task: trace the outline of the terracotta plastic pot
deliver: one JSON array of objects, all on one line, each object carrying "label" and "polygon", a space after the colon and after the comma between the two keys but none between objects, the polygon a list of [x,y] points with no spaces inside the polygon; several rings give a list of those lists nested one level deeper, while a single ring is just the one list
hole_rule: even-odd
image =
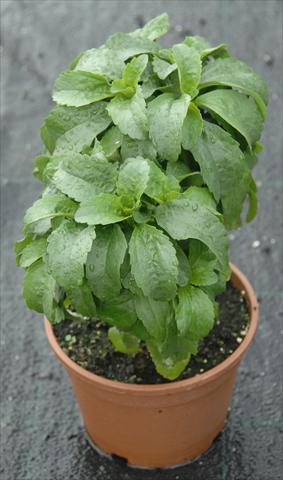
[{"label": "terracotta plastic pot", "polygon": [[247,278],[232,264],[232,281],[235,287],[245,291],[250,313],[250,323],[247,335],[234,353],[219,365],[206,372],[189,379],[160,385],[132,385],[106,379],[89,372],[74,363],[63,351],[58,344],[49,322],[45,319],[46,332],[52,349],[65,367],[71,379],[84,421],[86,431],[91,441],[105,453],[123,457],[131,465],[147,467],[166,467],[184,463],[195,458],[208,449],[217,435],[223,429],[238,367],[255,334],[258,321],[258,305],[254,291]]}]

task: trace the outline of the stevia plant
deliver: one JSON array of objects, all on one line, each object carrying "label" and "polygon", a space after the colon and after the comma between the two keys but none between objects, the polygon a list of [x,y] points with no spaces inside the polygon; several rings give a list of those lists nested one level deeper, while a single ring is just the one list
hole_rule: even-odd
[{"label": "stevia plant", "polygon": [[145,344],[159,373],[169,380],[177,378],[197,351],[200,340],[210,332],[217,315],[216,295],[224,290],[230,275],[227,231],[240,226],[243,206],[248,199],[247,222],[254,218],[257,208],[256,186],[251,172],[261,148],[259,143],[268,97],[266,86],[252,68],[230,55],[228,47],[223,44],[213,47],[203,37],[191,36],[170,48],[164,48],[155,41],[168,31],[168,15],[162,14],[131,34],[117,33],[111,36],[102,47],[89,50],[78,55],[66,71],[60,74],[54,85],[53,99],[57,103],[43,123],[40,132],[45,148],[43,153],[36,157],[34,174],[44,185],[42,195],[24,215],[24,239],[15,244],[17,263],[25,269],[23,295],[29,308],[46,315],[52,323],[62,322],[71,315],[84,322],[93,317],[110,325],[108,336],[119,353],[134,354],[139,351],[141,341]]}]

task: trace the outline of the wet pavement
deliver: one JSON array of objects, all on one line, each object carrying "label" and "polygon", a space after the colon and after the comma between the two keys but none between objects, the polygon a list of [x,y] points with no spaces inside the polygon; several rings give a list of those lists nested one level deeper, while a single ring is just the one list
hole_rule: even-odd
[{"label": "wet pavement", "polygon": [[[2,185],[1,272],[2,280],[1,303],[1,396],[3,401],[1,411],[1,480],[263,480],[281,480],[282,434],[281,384],[282,362],[280,343],[282,336],[282,244],[279,239],[282,228],[282,154],[281,145],[282,127],[281,92],[282,68],[282,2],[273,0],[222,0],[176,1],[119,0],[89,1],[11,0],[1,2],[4,57],[3,68],[3,93],[1,106],[2,126],[1,152],[2,156]],[[39,195],[42,186],[31,176],[34,157],[41,149],[38,127],[52,105],[50,93],[54,79],[78,52],[99,45],[113,32],[131,30],[162,11],[167,11],[171,18],[172,28],[163,45],[181,40],[184,35],[193,34],[205,35],[215,44],[227,42],[234,54],[251,64],[266,81],[270,90],[269,112],[263,140],[265,148],[255,172],[261,205],[257,220],[231,235],[231,258],[249,277],[260,299],[261,319],[257,336],[240,369],[228,423],[210,451],[193,464],[175,470],[150,472],[136,471],[98,456],[87,443],[68,377],[51,352],[46,340],[41,317],[27,310],[21,296],[22,272],[15,267],[12,245],[21,235],[21,220],[25,210]]]}]

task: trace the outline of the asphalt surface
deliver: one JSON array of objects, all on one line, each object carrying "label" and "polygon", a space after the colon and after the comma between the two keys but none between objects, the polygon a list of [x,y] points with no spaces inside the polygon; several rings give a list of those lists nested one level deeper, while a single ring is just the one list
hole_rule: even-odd
[{"label": "asphalt surface", "polygon": [[[2,158],[1,299],[1,398],[1,480],[267,480],[281,480],[282,436],[282,356],[280,345],[282,334],[282,235],[282,153],[281,144],[282,128],[281,91],[282,69],[282,2],[274,0],[211,0],[187,1],[107,0],[101,1],[1,0],[2,48],[4,59],[2,65],[2,92],[1,103],[2,131],[1,148]],[[63,369],[51,352],[44,333],[42,317],[27,310],[21,296],[22,273],[14,264],[13,244],[21,235],[21,220],[25,210],[40,194],[41,186],[31,175],[34,157],[41,149],[38,127],[51,107],[50,91],[55,78],[78,52],[99,45],[113,32],[134,30],[139,24],[164,11],[170,13],[172,29],[164,41],[164,46],[180,40],[184,34],[206,35],[214,43],[227,42],[235,55],[250,63],[267,82],[270,92],[269,112],[263,140],[265,148],[256,171],[261,207],[257,218],[253,223],[234,233],[231,239],[231,259],[247,274],[258,294],[261,306],[261,319],[257,337],[240,369],[228,423],[210,451],[193,464],[175,470],[150,472],[136,471],[102,458],[91,449],[86,440],[69,381]]]}]

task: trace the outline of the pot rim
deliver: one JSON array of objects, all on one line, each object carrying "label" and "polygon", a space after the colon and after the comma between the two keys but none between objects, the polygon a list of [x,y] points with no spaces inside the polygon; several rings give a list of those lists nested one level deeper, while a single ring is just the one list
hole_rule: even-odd
[{"label": "pot rim", "polygon": [[259,316],[259,307],[254,290],[246,276],[230,261],[230,266],[232,270],[231,279],[239,283],[241,287],[245,292],[249,310],[249,326],[247,334],[237,349],[221,363],[205,372],[190,378],[161,384],[130,384],[105,378],[89,371],[80,366],[72,360],[67,355],[60,346],[54,334],[52,326],[48,319],[44,316],[45,329],[51,348],[62,363],[77,376],[83,377],[84,381],[97,384],[102,388],[122,393],[140,394],[141,393],[151,395],[159,393],[173,394],[182,389],[193,389],[204,383],[209,383],[229,370],[237,363],[238,363],[250,345],[256,332]]}]

